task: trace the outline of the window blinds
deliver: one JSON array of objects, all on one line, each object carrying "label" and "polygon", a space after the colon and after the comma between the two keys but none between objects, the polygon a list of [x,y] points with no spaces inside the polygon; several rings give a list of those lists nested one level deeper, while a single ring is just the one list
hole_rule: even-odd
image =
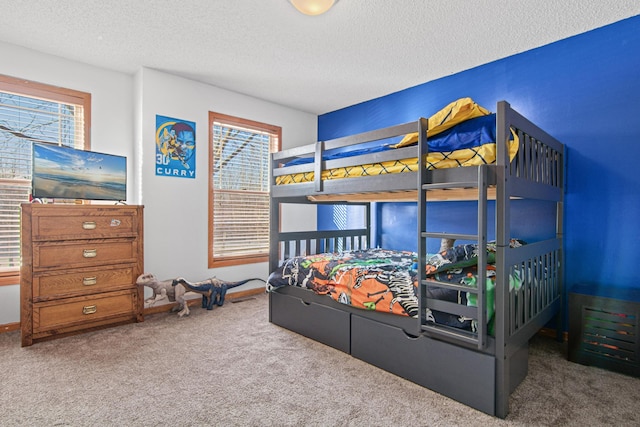
[{"label": "window blinds", "polygon": [[29,201],[31,190],[31,178],[32,142],[44,142],[84,149],[84,106],[59,102],[38,97],[23,95],[3,89],[4,85],[0,85],[0,273],[19,270],[20,264],[20,204]]},{"label": "window blinds", "polygon": [[222,123],[213,122],[212,152],[213,244],[213,258],[267,255],[269,250],[269,153],[277,147],[277,137],[267,132],[263,132]]}]

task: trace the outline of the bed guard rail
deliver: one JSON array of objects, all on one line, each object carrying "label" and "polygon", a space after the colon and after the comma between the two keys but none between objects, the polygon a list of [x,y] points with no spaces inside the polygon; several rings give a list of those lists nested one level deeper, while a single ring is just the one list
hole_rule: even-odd
[{"label": "bed guard rail", "polygon": [[[497,157],[496,164],[502,168],[506,168],[505,173],[510,177],[509,190],[509,196],[533,198],[558,201],[562,199],[562,193],[564,185],[564,145],[515,110],[510,107],[509,103],[502,101],[498,103],[496,128],[497,136]],[[509,156],[509,144],[514,136],[518,143],[517,154],[512,161]]]},{"label": "bed guard rail", "polygon": [[295,256],[305,256],[328,252],[335,252],[366,249],[369,247],[369,230],[365,228],[360,229],[290,232],[280,232],[277,237],[278,243],[278,250],[277,265],[281,265],[286,260]]},{"label": "bed guard rail", "polygon": [[[415,121],[353,135],[315,143],[284,150],[272,154],[271,159],[272,183],[272,195],[278,198],[283,198],[302,195],[307,196],[326,193],[326,186],[330,186],[332,192],[343,192],[353,188],[353,180],[359,179],[358,186],[364,188],[362,192],[371,191],[390,191],[413,187],[415,190],[415,179],[409,178],[410,184],[402,179],[404,174],[399,174],[398,182],[386,189],[386,181],[375,177],[359,178],[351,178],[349,183],[345,183],[338,180],[323,181],[322,173],[333,168],[345,168],[370,163],[375,163],[415,157],[418,149],[415,145],[407,147],[370,153],[367,152],[368,143],[394,138],[417,132],[425,133],[427,125],[427,119],[421,118]],[[283,176],[294,174],[313,174],[313,181],[282,186],[276,185],[276,181]],[[347,148],[357,150],[359,154],[331,160],[327,160],[325,154],[330,150],[339,150]],[[298,160],[297,164],[289,164],[293,160]],[[280,187],[287,187],[285,191]],[[301,158],[307,161],[300,162]]]}]

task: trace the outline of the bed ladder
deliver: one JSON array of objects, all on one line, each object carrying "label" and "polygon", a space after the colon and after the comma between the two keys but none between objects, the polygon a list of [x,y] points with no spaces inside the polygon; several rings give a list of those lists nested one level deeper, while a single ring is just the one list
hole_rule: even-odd
[{"label": "bed ladder", "polygon": [[[427,239],[452,239],[478,242],[478,261],[477,278],[486,278],[487,252],[487,192],[489,175],[493,170],[491,165],[477,166],[477,181],[436,183],[429,183],[426,168],[421,164],[420,183],[420,190],[418,194],[418,225],[420,239],[418,249],[418,256],[419,260],[418,273],[421,279],[419,284],[421,329],[427,335],[476,347],[480,350],[486,349],[487,343],[486,280],[476,279],[477,287],[473,288],[465,285],[442,282],[426,278]],[[443,232],[431,232],[427,230],[426,222],[428,194],[429,190],[464,188],[478,188],[478,213],[477,234],[459,234]],[[429,320],[428,310],[436,310],[469,318],[477,319],[477,334],[438,324]],[[444,288],[476,295],[477,307],[464,306],[455,303],[429,298],[427,292],[429,288]],[[421,160],[427,157],[425,153]]]}]

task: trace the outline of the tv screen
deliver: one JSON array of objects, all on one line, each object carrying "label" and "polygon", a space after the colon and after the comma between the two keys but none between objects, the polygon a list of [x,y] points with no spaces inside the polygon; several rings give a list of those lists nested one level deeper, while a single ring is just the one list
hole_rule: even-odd
[{"label": "tv screen", "polygon": [[76,149],[43,143],[33,143],[32,172],[32,198],[103,200],[126,201],[126,157]]}]

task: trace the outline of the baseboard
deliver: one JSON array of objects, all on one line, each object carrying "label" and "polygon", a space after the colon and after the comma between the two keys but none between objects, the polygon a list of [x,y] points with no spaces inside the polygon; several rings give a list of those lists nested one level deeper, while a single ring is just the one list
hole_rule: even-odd
[{"label": "baseboard", "polygon": [[[548,328],[543,328],[538,331],[537,335],[553,338],[555,339],[557,333],[556,329]],[[564,331],[563,334],[562,339],[563,337],[563,342],[568,342],[568,332]]]},{"label": "baseboard", "polygon": [[13,331],[20,330],[20,323],[18,322],[14,322],[16,323],[12,323],[0,325],[0,333],[10,332]]},{"label": "baseboard", "polygon": [[[264,288],[256,288],[248,290],[229,293],[226,297],[226,301],[240,300],[241,299],[261,294],[265,292]],[[173,303],[169,304],[164,304],[159,306],[147,308],[144,309],[144,315],[149,315],[158,313],[169,312],[174,305]],[[20,323],[18,322],[0,325],[0,333],[10,332],[20,329]],[[556,330],[549,328],[542,328],[538,333],[538,335],[554,338],[556,338]],[[197,297],[186,301],[189,307],[195,306],[201,304],[201,297]],[[563,341],[568,342],[568,332],[563,332]]]},{"label": "baseboard", "polygon": [[[231,292],[227,294],[225,298],[225,302],[237,300],[265,293],[264,287],[260,287],[243,291]],[[169,303],[147,308],[144,309],[144,315],[148,315],[166,312],[169,312],[175,305],[175,303]],[[191,298],[186,300],[188,307],[201,306],[201,296],[196,296],[195,298]]]}]

